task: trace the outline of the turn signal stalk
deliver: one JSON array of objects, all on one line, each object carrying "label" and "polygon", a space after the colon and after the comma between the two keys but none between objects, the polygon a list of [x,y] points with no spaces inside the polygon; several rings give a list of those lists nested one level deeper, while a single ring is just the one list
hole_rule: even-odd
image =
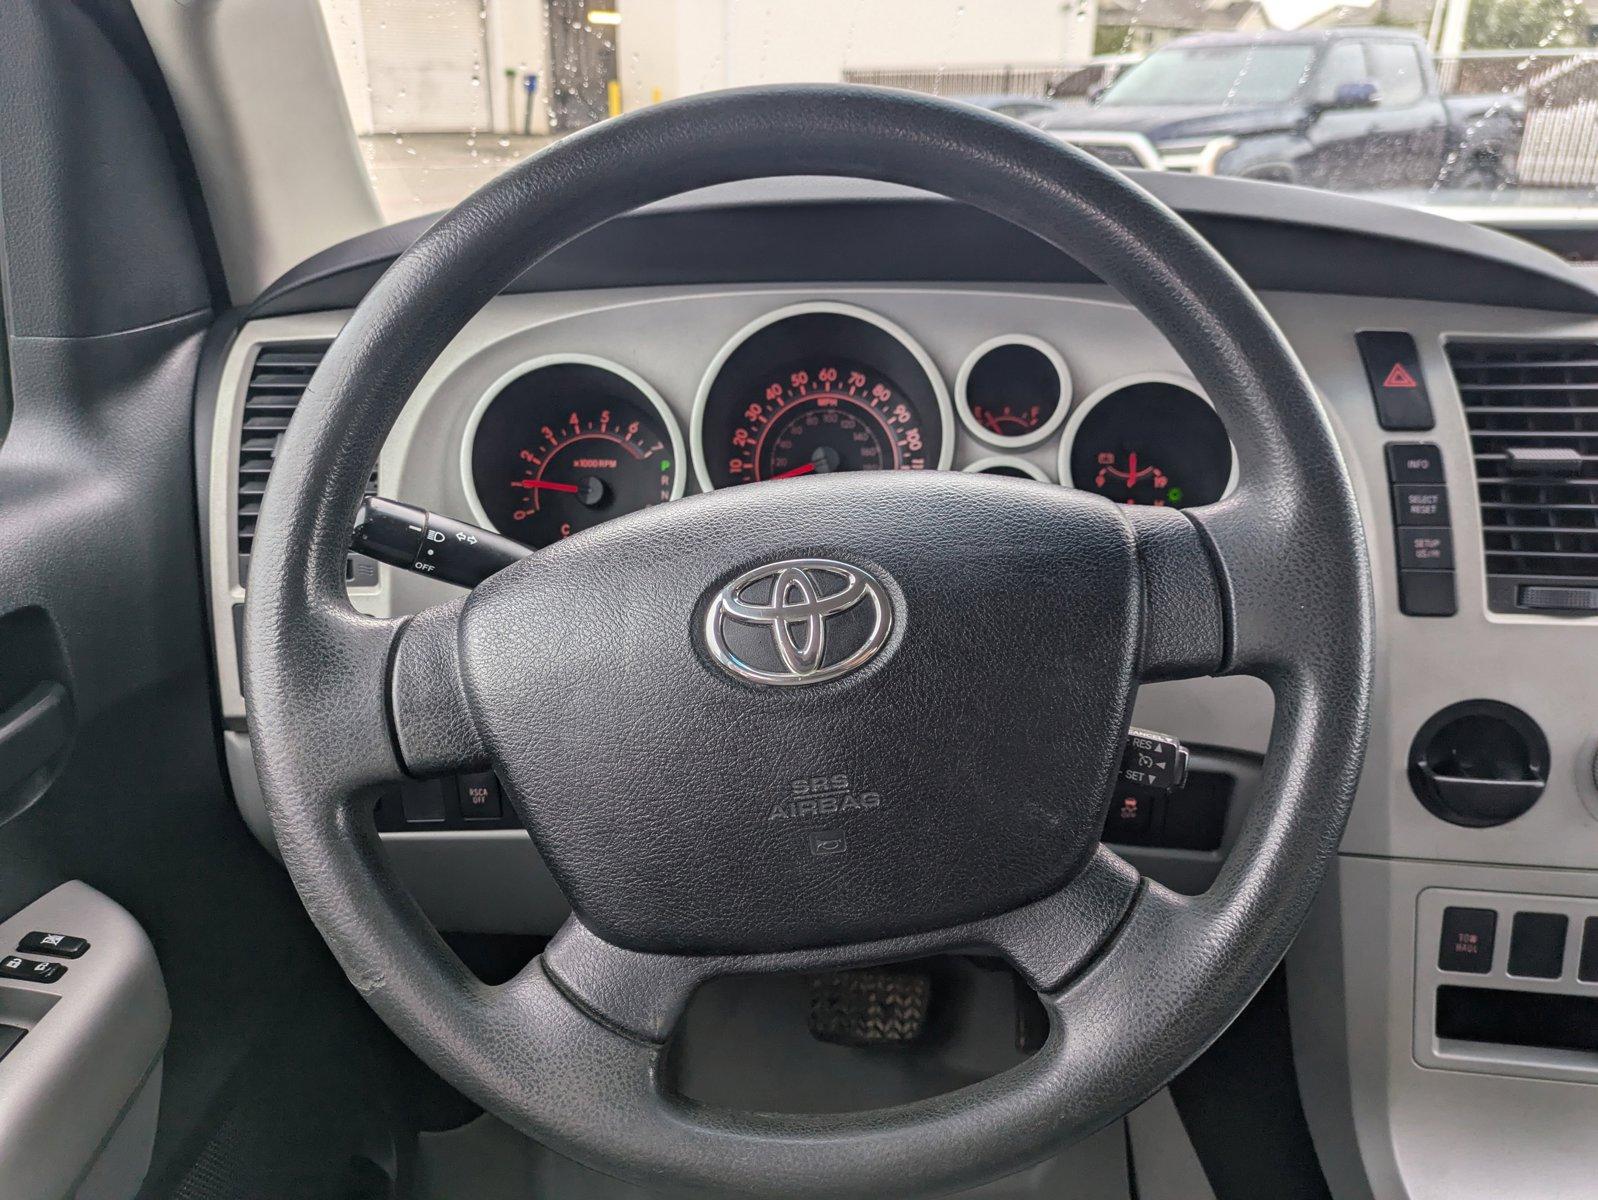
[{"label": "turn signal stalk", "polygon": [[357,513],[350,546],[354,551],[390,565],[469,588],[531,553],[527,547],[493,532],[416,507],[380,497],[364,499]]}]

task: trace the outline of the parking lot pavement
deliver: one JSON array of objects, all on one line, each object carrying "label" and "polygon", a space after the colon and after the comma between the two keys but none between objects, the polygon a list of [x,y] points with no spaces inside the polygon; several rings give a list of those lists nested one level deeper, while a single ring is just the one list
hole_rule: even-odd
[{"label": "parking lot pavement", "polygon": [[384,219],[391,222],[447,209],[488,180],[553,140],[551,136],[526,136],[489,133],[472,136],[465,133],[390,134],[360,137],[362,151]]}]

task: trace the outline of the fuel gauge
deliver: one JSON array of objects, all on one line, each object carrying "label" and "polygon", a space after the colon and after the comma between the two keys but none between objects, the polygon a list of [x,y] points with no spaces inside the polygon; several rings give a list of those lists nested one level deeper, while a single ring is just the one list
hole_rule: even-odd
[{"label": "fuel gauge", "polygon": [[993,446],[1013,448],[1036,444],[1051,435],[1065,419],[1071,398],[1070,373],[1059,353],[1047,343],[1028,335],[1013,334],[995,338],[975,348],[962,367],[956,381],[956,403],[964,424],[977,437]]}]

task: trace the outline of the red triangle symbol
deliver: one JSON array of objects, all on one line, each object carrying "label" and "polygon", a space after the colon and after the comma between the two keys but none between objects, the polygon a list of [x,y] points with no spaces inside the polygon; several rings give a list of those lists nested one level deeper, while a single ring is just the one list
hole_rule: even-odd
[{"label": "red triangle symbol", "polygon": [[1386,377],[1382,386],[1389,389],[1412,389],[1418,386],[1416,380],[1405,368],[1401,363],[1395,363]]}]

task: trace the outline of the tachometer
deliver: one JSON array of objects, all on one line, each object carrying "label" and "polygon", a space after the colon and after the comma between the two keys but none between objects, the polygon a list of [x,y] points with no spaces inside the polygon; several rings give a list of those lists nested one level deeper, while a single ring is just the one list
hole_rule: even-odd
[{"label": "tachometer", "polygon": [[702,385],[693,433],[697,469],[706,488],[845,471],[934,469],[946,466],[952,451],[947,394],[928,357],[900,330],[872,314],[843,306],[804,305],[774,313],[740,333],[716,360]]},{"label": "tachometer", "polygon": [[1229,437],[1216,411],[1189,385],[1160,376],[1114,384],[1086,400],[1066,428],[1060,452],[1060,478],[1080,489],[1093,491],[1119,503],[1183,508],[1211,503],[1221,498],[1231,485],[1235,460]]},{"label": "tachometer", "polygon": [[504,534],[537,549],[622,514],[672,499],[683,493],[682,440],[676,422],[658,394],[638,376],[615,364],[577,355],[535,362],[486,397],[468,427],[465,457],[467,489],[476,516]]}]

